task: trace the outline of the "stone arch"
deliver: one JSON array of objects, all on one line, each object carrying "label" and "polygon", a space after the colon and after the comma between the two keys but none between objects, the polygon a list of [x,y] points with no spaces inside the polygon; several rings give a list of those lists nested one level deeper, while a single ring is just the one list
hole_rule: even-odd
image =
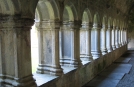
[{"label": "stone arch", "polygon": [[110,16],[108,19],[108,25],[109,27],[112,26],[112,22],[113,24],[112,19]]},{"label": "stone arch", "polygon": [[[37,70],[39,73],[40,71],[40,66],[39,66],[33,63],[34,62],[35,58],[36,57],[37,64],[48,64],[52,65],[53,58],[52,60],[52,58],[54,54],[53,53],[51,50],[52,50],[52,45],[53,47],[54,42],[52,38],[55,37],[57,37],[52,34],[53,33],[52,28],[53,30],[58,27],[59,29],[59,22],[60,18],[59,11],[57,4],[54,0],[39,0],[39,1],[36,8],[35,15],[35,25],[31,31],[31,45],[32,49],[35,49],[36,51],[36,53],[32,52],[32,57],[33,62],[32,62],[33,72],[35,72],[34,67],[38,67]],[[47,53],[46,55],[45,53],[45,56],[49,56],[49,58],[47,58],[43,56],[42,56],[43,52],[44,50],[46,54]],[[45,63],[39,62],[41,61],[43,61],[41,60],[46,61]],[[56,24],[57,22],[57,26]],[[42,57],[40,57],[41,55]],[[49,65],[48,67],[50,67]]]},{"label": "stone arch", "polygon": [[119,25],[121,29],[123,24],[123,23],[120,19],[120,24]]},{"label": "stone arch", "polygon": [[108,20],[106,15],[104,15],[102,19],[102,27],[103,25],[106,26],[107,24],[107,20]]},{"label": "stone arch", "polygon": [[117,18],[116,25],[118,28],[119,26],[119,20]]},{"label": "stone arch", "polygon": [[8,15],[6,14],[14,15],[15,13],[15,9],[14,11],[15,8],[12,1],[10,0],[9,1],[5,0],[0,0],[0,12],[1,14],[5,14]]},{"label": "stone arch", "polygon": [[71,21],[78,20],[78,16],[76,10],[76,9],[72,3],[70,1],[69,3],[65,5],[63,13],[63,21]]},{"label": "stone arch", "polygon": [[96,24],[101,24],[100,21],[100,17],[98,13],[97,12],[94,14],[94,18],[93,23]]},{"label": "stone arch", "polygon": [[39,1],[37,5],[36,12],[35,16],[36,15],[35,17],[37,18],[34,18],[38,20],[36,21],[52,20],[59,20],[60,19],[59,15],[59,11],[57,5],[55,1]]},{"label": "stone arch", "polygon": [[116,26],[116,19],[114,19],[113,22],[113,26]]},{"label": "stone arch", "polygon": [[86,8],[83,13],[82,20],[82,22],[88,22],[89,23],[90,22],[91,24],[92,20],[92,16],[90,10],[87,8]]},{"label": "stone arch", "polygon": [[103,55],[107,54],[106,41],[106,37],[107,23],[107,16],[105,14],[102,18],[102,29],[100,31],[100,45],[101,51]]}]

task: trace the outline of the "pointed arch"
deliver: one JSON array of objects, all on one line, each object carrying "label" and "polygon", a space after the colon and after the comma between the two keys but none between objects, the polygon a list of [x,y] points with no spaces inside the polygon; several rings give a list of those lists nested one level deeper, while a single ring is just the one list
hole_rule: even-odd
[{"label": "pointed arch", "polygon": [[0,2],[0,6],[1,8],[0,13],[4,14],[2,15],[7,14],[14,15],[15,13],[15,8],[12,1],[10,0],[9,1],[5,0],[0,0],[1,4]]},{"label": "pointed arch", "polygon": [[78,17],[76,9],[72,3],[70,2],[66,4],[64,8],[63,15],[63,21],[71,21],[78,20]]},{"label": "pointed arch", "polygon": [[37,21],[51,20],[59,20],[60,19],[58,6],[57,6],[56,2],[52,0],[53,1],[39,1],[37,5],[36,12],[35,16],[36,14],[36,18],[34,18],[38,20]]},{"label": "pointed arch", "polygon": [[113,22],[113,26],[116,26],[116,19],[114,19]]},{"label": "pointed arch", "polygon": [[107,24],[107,16],[105,16],[107,15],[103,16],[102,21],[102,25],[106,26]]},{"label": "pointed arch", "polygon": [[116,25],[117,26],[119,27],[119,20],[117,18]]},{"label": "pointed arch", "polygon": [[112,26],[112,22],[113,24],[112,19],[110,16],[108,19],[108,26]]},{"label": "pointed arch", "polygon": [[97,11],[94,15],[94,18],[93,23],[96,24],[100,24],[100,18],[98,13]]},{"label": "pointed arch", "polygon": [[91,24],[92,20],[92,15],[89,9],[87,8],[86,8],[83,13],[82,20],[82,22],[88,22],[89,23],[90,22]]}]

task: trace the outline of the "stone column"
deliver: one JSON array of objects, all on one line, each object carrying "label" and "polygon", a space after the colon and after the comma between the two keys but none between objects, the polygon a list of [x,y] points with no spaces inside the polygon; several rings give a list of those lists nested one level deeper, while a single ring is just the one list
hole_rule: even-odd
[{"label": "stone column", "polygon": [[94,22],[93,27],[91,33],[91,51],[93,58],[93,59],[97,59],[97,58],[101,57],[102,53],[101,55],[100,44],[100,30],[101,28],[99,24],[95,23]]},{"label": "stone column", "polygon": [[123,28],[122,26],[121,33],[121,46],[125,45],[123,43]]},{"label": "stone column", "polygon": [[112,47],[114,51],[116,49],[115,42],[115,37],[116,39],[115,35],[116,27],[117,26],[113,25],[112,34]]},{"label": "stone column", "polygon": [[127,38],[127,27],[125,30],[125,44],[127,44],[128,43]]},{"label": "stone column", "polygon": [[59,35],[60,23],[59,21],[55,21],[47,20],[45,21],[44,21],[37,23],[36,24],[38,31],[38,41],[39,47],[38,45],[39,49],[39,64],[37,69],[37,73],[45,74],[44,73],[55,75],[60,75],[64,72],[63,71],[60,65],[59,60]]},{"label": "stone column", "polygon": [[120,27],[116,26],[116,33],[115,38],[116,48],[119,48],[119,37],[118,39],[119,36],[119,32],[118,34],[119,30],[119,28]]},{"label": "stone column", "polygon": [[92,24],[87,22],[83,22],[85,23],[82,23],[82,26],[80,32],[80,58],[81,58],[87,61],[92,61],[93,60],[91,52],[91,32]]},{"label": "stone column", "polygon": [[123,46],[121,44],[121,29],[122,29],[120,25],[119,34],[119,38],[118,36],[119,40],[119,47]]},{"label": "stone column", "polygon": [[122,30],[122,45],[124,45],[124,27]]},{"label": "stone column", "polygon": [[31,66],[31,49],[30,32],[31,26],[33,25],[34,21],[35,20],[29,19],[23,19],[18,16],[11,16],[7,17],[5,16],[0,18],[1,22],[0,20],[0,86],[3,87],[37,87],[37,86],[34,79],[33,78]]},{"label": "stone column", "polygon": [[103,55],[107,54],[106,41],[106,35],[107,25],[102,25],[101,34],[100,41],[101,39],[100,43],[101,41],[101,51]]},{"label": "stone column", "polygon": [[68,21],[64,21],[63,24],[62,28],[61,29],[61,57],[60,61],[61,65],[68,66],[77,67],[81,65],[80,56],[77,51],[78,51],[80,50],[76,48],[79,48],[79,39],[78,41],[79,37],[79,30],[75,28],[77,27],[74,26],[74,22],[73,21],[69,21],[68,23]]},{"label": "stone column", "polygon": [[123,34],[123,42],[124,46],[126,43],[125,38],[126,40],[125,35],[125,29],[124,27]]},{"label": "stone column", "polygon": [[105,24],[102,25],[101,34],[100,40],[101,46],[101,51],[103,55],[107,54],[108,52],[107,53],[106,42],[106,33],[107,25]]},{"label": "stone column", "polygon": [[112,39],[111,37],[112,25],[111,27],[110,23],[108,23],[108,28],[106,32],[107,36],[106,40],[107,38],[107,48],[108,52],[112,52],[112,47],[111,43]]}]

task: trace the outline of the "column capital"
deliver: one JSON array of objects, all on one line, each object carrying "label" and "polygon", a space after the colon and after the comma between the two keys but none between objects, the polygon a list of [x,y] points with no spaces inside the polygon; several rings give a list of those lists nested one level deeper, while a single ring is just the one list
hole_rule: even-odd
[{"label": "column capital", "polygon": [[92,23],[86,22],[84,22],[80,25],[82,25],[81,30],[91,30],[92,26]]},{"label": "column capital", "polygon": [[74,21],[68,21],[68,26],[70,30],[75,30],[73,29],[77,26],[74,24]]},{"label": "column capital", "polygon": [[113,28],[113,26],[109,25],[108,28],[108,30],[112,30]]},{"label": "column capital", "polygon": [[93,29],[98,30],[100,29],[100,25],[96,23],[93,24]]},{"label": "column capital", "polygon": [[113,26],[113,30],[116,30],[116,26]]},{"label": "column capital", "polygon": [[34,20],[33,19],[21,18],[19,17],[21,16],[2,16],[4,17],[0,17],[0,22],[1,28],[5,28],[4,29],[8,28],[12,29],[10,28],[15,28],[26,27],[30,27],[34,24]]},{"label": "column capital", "polygon": [[106,23],[105,26],[103,23],[102,28],[102,30],[107,30],[108,27]]},{"label": "column capital", "polygon": [[39,29],[48,30],[53,30],[60,29],[61,22],[60,21],[50,20],[44,20],[40,22],[34,22],[36,23],[36,27]]}]

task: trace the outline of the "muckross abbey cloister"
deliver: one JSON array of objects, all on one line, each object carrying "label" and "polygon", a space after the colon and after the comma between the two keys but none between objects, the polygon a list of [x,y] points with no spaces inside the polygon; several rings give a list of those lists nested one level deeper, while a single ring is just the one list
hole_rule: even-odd
[{"label": "muckross abbey cloister", "polygon": [[[132,82],[134,83],[134,44],[134,0],[0,0],[0,87],[133,87]],[[106,84],[112,84],[108,86],[98,85],[100,81],[103,81],[99,78],[104,78],[106,74],[109,74],[105,81],[110,81],[105,83]],[[116,66],[116,70],[111,70],[110,66]],[[115,83],[109,83],[115,81]],[[94,83],[94,79],[96,79]]]}]

